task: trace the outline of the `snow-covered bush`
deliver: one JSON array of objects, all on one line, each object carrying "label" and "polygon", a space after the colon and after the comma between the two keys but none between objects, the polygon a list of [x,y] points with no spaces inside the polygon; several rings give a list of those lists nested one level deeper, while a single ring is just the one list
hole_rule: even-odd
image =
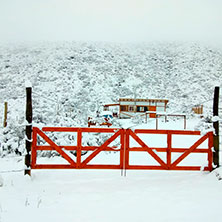
[{"label": "snow-covered bush", "polygon": [[[143,98],[156,98],[169,99],[169,112],[190,113],[193,106],[213,98],[214,85],[222,82],[221,68],[222,64],[222,55],[221,51],[204,46],[193,44],[167,43],[157,44],[128,45],[97,43],[83,43],[67,42],[61,43],[29,45],[0,46],[0,78],[1,82],[0,89],[0,108],[2,113],[1,105],[5,101],[9,103],[8,127],[0,132],[1,152],[5,155],[11,152],[24,153],[24,126],[25,106],[25,80],[29,78],[33,87],[33,124],[40,124],[46,126],[87,126],[88,116],[93,116],[97,110],[101,111],[103,103],[117,103],[120,97]],[[97,143],[102,143],[102,137]]]}]

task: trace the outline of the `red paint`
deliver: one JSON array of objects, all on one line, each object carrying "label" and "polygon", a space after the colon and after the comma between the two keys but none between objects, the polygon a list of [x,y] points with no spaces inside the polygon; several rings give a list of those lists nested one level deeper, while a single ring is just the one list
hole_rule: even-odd
[{"label": "red paint", "polygon": [[[212,171],[212,161],[213,157],[211,149],[213,145],[213,132],[209,132],[200,138],[191,146],[186,148],[172,147],[172,135],[200,135],[199,131],[166,130],[154,130],[138,129],[134,131],[130,129],[104,128],[95,128],[51,127],[45,127],[40,130],[39,128],[33,127],[33,137],[31,159],[31,168],[34,169],[118,169],[151,170],[201,170],[201,166],[178,166],[179,163],[192,153],[207,153],[208,166],[202,170],[208,171]],[[77,146],[59,146],[52,141],[44,132],[54,132],[77,132]],[[67,162],[67,164],[37,164],[37,150],[56,150]],[[83,133],[112,133],[111,137],[104,142],[101,146],[82,146],[82,137]],[[163,148],[149,146],[140,138],[138,134],[167,134],[167,147]],[[101,151],[114,151],[119,153],[119,164],[114,165],[112,164],[91,164],[91,162]],[[155,165],[130,165],[130,152],[144,152],[144,155],[149,155],[158,163]],[[49,144],[48,146],[44,145],[37,145],[37,136],[39,136]],[[63,150],[72,151],[76,151],[77,154],[76,161],[71,157]],[[120,138],[120,147],[110,146],[110,145],[116,138]],[[81,155],[82,151],[93,151],[88,157],[83,160]],[[141,147],[130,147],[130,139],[134,139]],[[204,148],[198,148],[198,146],[208,139],[208,147]],[[177,159],[172,162],[172,153],[182,153]],[[159,152],[166,153],[166,161],[162,160],[158,154]]]}]

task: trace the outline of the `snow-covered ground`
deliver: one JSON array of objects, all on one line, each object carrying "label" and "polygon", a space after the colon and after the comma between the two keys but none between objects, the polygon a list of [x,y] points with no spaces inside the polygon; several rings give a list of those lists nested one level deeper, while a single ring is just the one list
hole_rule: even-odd
[{"label": "snow-covered ground", "polygon": [[[218,169],[210,173],[201,171],[196,172],[188,171],[162,171],[156,170],[152,171],[130,170],[126,170],[126,176],[119,170],[32,170],[32,176],[23,176],[24,162],[24,157],[17,157],[9,156],[0,159],[0,202],[0,222],[4,222],[21,221],[28,217],[34,222],[45,221],[72,221],[87,222],[140,221],[163,222],[168,221],[181,222],[185,222],[189,221],[198,222],[220,221],[221,214],[220,205],[222,198],[222,180],[219,180],[222,170]],[[179,121],[160,122],[160,127],[168,129],[172,127],[179,129],[183,128],[183,121]],[[105,161],[109,159],[118,162],[118,153],[111,154],[104,152],[96,161]],[[158,146],[164,146],[164,141],[160,135],[150,138],[143,138],[146,142],[157,143]],[[133,161],[142,164],[147,161],[147,153],[142,152],[143,154],[131,156]],[[178,143],[185,145],[193,141],[193,138],[189,138],[185,136],[186,138],[175,139],[174,146]],[[39,157],[40,162],[54,163],[59,160],[58,157],[50,158]],[[148,124],[137,125],[136,128],[152,128],[156,121],[149,121]],[[187,125],[190,130],[198,120],[194,119],[190,119]],[[193,165],[196,160],[200,162],[200,159],[190,158],[186,163]],[[128,122],[125,126],[129,126]]]},{"label": "snow-covered ground", "polygon": [[[34,222],[45,221],[71,221],[88,222],[139,221],[151,221],[156,222],[175,221],[185,222],[189,221],[198,222],[220,221],[221,215],[222,185],[215,172],[210,173],[206,172],[162,171],[127,171],[127,176],[124,178],[119,170],[32,170],[32,177],[26,176],[21,172],[2,173],[3,185],[0,189],[0,221],[5,222],[22,221],[28,218]],[[0,160],[0,169],[5,171],[15,169],[21,169],[23,166],[23,160],[20,156],[16,158],[5,158]]]}]

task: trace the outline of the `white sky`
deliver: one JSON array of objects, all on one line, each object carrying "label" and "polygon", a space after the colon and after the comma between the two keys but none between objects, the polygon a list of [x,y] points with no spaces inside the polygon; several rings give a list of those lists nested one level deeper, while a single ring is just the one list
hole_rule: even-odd
[{"label": "white sky", "polygon": [[222,44],[222,0],[0,0],[0,42],[13,41],[66,40],[129,42],[142,41],[159,41],[166,40],[175,41],[179,40],[186,41],[204,41],[218,44]]}]

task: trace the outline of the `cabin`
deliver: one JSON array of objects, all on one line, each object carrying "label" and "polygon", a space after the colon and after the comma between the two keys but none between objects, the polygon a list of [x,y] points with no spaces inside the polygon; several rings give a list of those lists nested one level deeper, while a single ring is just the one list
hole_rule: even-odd
[{"label": "cabin", "polygon": [[119,106],[119,118],[130,118],[136,115],[140,114],[144,114],[148,113],[150,118],[156,118],[156,113],[162,113],[166,111],[168,100],[162,99],[146,99],[120,98],[118,104],[108,104],[104,105],[104,110],[109,110],[109,107],[112,106]]}]

